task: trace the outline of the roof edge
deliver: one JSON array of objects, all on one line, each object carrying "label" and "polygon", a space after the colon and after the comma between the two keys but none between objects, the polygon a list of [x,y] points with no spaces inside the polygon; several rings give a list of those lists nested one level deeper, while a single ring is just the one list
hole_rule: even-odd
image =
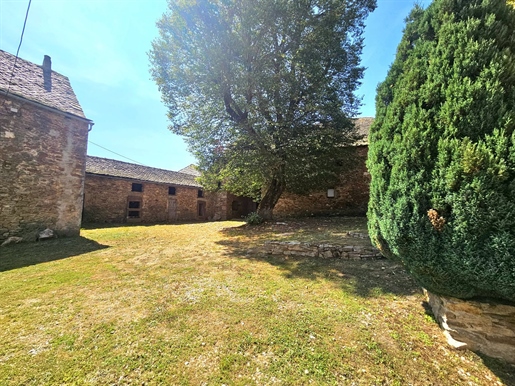
[{"label": "roof edge", "polygon": [[18,99],[22,101],[42,108],[49,111],[56,112],[66,117],[73,118],[84,121],[88,123],[93,123],[93,121],[87,118],[83,117],[51,107],[36,101],[32,100],[11,92],[8,92],[4,90],[0,90],[1,95],[6,98],[11,97]]},{"label": "roof edge", "polygon": [[138,181],[147,183],[164,185],[171,186],[188,187],[192,188],[196,188],[203,187],[199,184],[200,185],[191,185],[175,183],[161,182],[144,179],[128,177],[116,176],[105,174],[90,172],[86,171],[85,174],[95,176],[116,179],[125,180]]}]

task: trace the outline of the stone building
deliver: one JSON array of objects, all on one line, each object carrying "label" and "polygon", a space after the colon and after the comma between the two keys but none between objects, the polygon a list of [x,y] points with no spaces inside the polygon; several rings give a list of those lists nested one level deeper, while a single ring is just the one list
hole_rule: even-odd
[{"label": "stone building", "polygon": [[240,218],[255,210],[255,205],[251,199],[235,196],[223,191],[215,192],[205,192],[195,178],[199,175],[192,165],[178,172],[139,165],[110,159],[88,156],[86,166],[84,206],[84,222],[105,222],[114,223],[135,222],[150,223],[163,222],[225,220],[233,218]]},{"label": "stone building", "polygon": [[370,176],[366,167],[366,162],[368,150],[368,133],[374,118],[368,117],[355,119],[358,133],[362,138],[346,149],[350,161],[341,175],[339,183],[335,186],[327,190],[300,195],[284,192],[274,209],[274,215],[279,217],[296,216],[329,215],[361,216],[366,214],[368,204]]},{"label": "stone building", "polygon": [[29,239],[35,239],[37,232],[49,227],[61,235],[78,235],[81,221],[84,175],[88,133],[93,123],[87,119],[75,95],[68,78],[52,70],[50,57],[45,56],[42,66],[37,65],[0,50],[0,240],[13,236],[20,236]]},{"label": "stone building", "polygon": [[[108,159],[88,156],[86,170],[84,208],[84,222],[109,222],[113,223],[134,222],[149,223],[183,221],[199,221],[239,219],[256,210],[257,204],[248,198],[238,197],[222,190],[215,192],[204,192],[196,179],[200,174],[192,164],[176,172]],[[305,195],[297,195],[285,192],[274,209],[274,214],[278,217],[316,215],[364,215],[367,209],[369,190],[369,175],[366,168],[366,162],[368,146],[367,137],[373,118],[359,118],[356,122],[362,139],[347,148],[351,166],[340,176],[340,182],[334,188]]]}]

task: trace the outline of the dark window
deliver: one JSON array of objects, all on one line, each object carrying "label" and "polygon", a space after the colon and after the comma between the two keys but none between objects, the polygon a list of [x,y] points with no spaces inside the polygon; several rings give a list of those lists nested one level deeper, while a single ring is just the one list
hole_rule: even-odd
[{"label": "dark window", "polygon": [[171,186],[168,189],[168,194],[171,195],[176,195],[176,188]]},{"label": "dark window", "polygon": [[142,201],[140,197],[130,197],[129,195],[127,202],[127,217],[129,220],[132,219],[141,219]]},{"label": "dark window", "polygon": [[135,192],[142,192],[143,190],[143,185],[138,183],[132,183],[132,191]]},{"label": "dark window", "polygon": [[199,189],[198,192],[198,196],[196,197],[200,198],[203,198],[204,196],[203,190]]}]

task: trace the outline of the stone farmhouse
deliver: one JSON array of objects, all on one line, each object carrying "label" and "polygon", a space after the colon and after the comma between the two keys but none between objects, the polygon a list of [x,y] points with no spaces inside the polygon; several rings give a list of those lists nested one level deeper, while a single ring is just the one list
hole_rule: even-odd
[{"label": "stone farmhouse", "polygon": [[195,178],[200,175],[191,165],[177,172],[97,157],[88,156],[86,166],[84,209],[83,216],[84,222],[91,222],[98,223],[105,222],[112,223],[135,222],[149,223],[160,222],[224,220],[241,218],[256,209],[256,204],[249,198],[235,196],[224,191],[212,192],[205,192]]},{"label": "stone farmhouse", "polygon": [[94,123],[86,118],[68,78],[52,70],[50,56],[44,56],[44,63],[40,66],[0,50],[0,240],[13,236],[35,239],[38,232],[48,227],[63,235],[79,235],[83,198],[83,189],[88,133]]},{"label": "stone farmhouse", "polygon": [[[83,222],[104,223],[140,222],[145,223],[187,221],[203,221],[239,219],[256,210],[257,205],[249,198],[236,196],[222,190],[215,192],[205,192],[195,178],[200,175],[193,164],[177,172],[97,157],[87,156],[86,168]],[[285,192],[273,211],[280,217],[314,215],[364,215],[367,209],[369,186],[369,176],[365,164],[367,153],[367,140],[363,139],[348,148],[349,156],[353,157],[352,168],[343,173],[337,186],[322,192],[317,192],[304,196],[295,195]],[[373,118],[359,118],[356,122],[361,135],[366,138]]]},{"label": "stone farmhouse", "polygon": [[[0,182],[0,241],[14,235],[34,240],[39,231],[49,227],[61,235],[78,235],[82,219],[86,222],[160,222],[221,220],[241,218],[256,209],[256,204],[249,198],[235,196],[225,191],[205,192],[196,180],[199,174],[192,165],[177,172],[95,157],[86,157],[88,133],[94,123],[84,115],[68,78],[52,70],[50,57],[45,56],[42,66],[18,58],[0,49]],[[279,217],[328,214],[361,215],[366,212],[369,178],[365,164],[367,149],[366,139],[349,148],[349,155],[355,157],[352,170],[342,174],[340,183],[332,189],[301,196],[285,192],[273,212]],[[372,118],[360,118],[356,121],[360,132],[366,137]]]},{"label": "stone farmhouse", "polygon": [[362,117],[355,120],[358,133],[362,138],[345,149],[352,164],[347,166],[345,172],[341,174],[339,183],[334,187],[324,191],[316,192],[305,195],[300,195],[284,192],[273,211],[275,216],[299,216],[322,215],[362,216],[366,214],[369,196],[370,176],[366,167],[366,162],[368,150],[368,134],[373,121],[373,117]]}]

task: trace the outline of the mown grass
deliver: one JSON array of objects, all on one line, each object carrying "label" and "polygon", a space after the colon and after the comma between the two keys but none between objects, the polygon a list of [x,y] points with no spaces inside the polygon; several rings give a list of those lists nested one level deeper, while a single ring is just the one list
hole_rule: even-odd
[{"label": "mown grass", "polygon": [[447,346],[440,330],[423,306],[423,294],[400,267],[391,261],[353,261],[280,258],[248,253],[249,248],[269,238],[297,239],[303,241],[336,241],[348,231],[363,229],[363,220],[332,219],[287,220],[285,224],[269,224],[258,227],[246,227],[240,222],[95,228],[84,229],[80,238],[14,245],[0,248],[0,385],[114,384],[185,385],[332,385],[489,385],[514,384],[513,367],[466,351],[454,351]]}]

